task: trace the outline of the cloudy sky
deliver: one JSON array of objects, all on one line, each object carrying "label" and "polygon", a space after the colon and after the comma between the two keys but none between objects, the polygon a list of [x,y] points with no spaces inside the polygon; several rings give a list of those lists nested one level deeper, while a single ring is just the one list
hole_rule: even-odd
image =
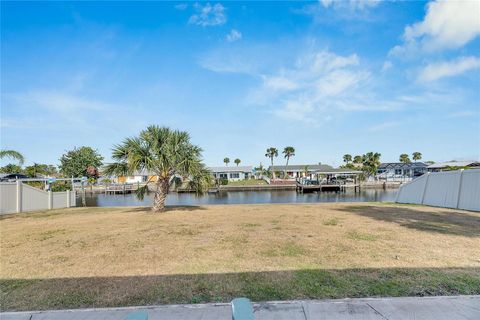
[{"label": "cloudy sky", "polygon": [[340,1],[325,0],[314,2],[96,2],[74,3],[52,2],[1,2],[1,148],[19,150],[31,162],[56,164],[63,151],[85,145],[95,147],[109,160],[112,145],[154,123],[189,131],[193,141],[204,149],[205,162],[209,165],[221,165],[225,156],[242,159],[243,164],[269,163],[264,154],[267,147],[295,146],[296,154],[291,163],[327,163],[339,166],[343,153],[360,154],[370,151],[381,152],[383,161],[397,161],[400,153],[423,152],[424,160],[479,159],[480,153],[480,1]]}]

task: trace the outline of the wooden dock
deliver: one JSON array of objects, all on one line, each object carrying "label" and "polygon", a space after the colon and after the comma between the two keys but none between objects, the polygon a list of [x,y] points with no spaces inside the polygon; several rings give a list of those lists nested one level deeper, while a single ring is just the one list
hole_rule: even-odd
[{"label": "wooden dock", "polygon": [[343,192],[351,188],[356,192],[360,190],[360,185],[356,184],[304,184],[297,182],[296,189],[296,191],[300,193],[319,192]]},{"label": "wooden dock", "polygon": [[134,192],[137,188],[137,185],[135,184],[111,184],[113,185],[109,185],[105,186],[105,194],[126,194]]}]

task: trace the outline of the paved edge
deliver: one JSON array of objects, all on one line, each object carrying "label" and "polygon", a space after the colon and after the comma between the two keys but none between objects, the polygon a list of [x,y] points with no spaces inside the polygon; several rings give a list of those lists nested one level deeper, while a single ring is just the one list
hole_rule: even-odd
[{"label": "paved edge", "polygon": [[[95,308],[73,309],[44,310],[26,311],[16,311],[0,312],[0,315],[30,315],[44,313],[81,312],[104,311],[129,310],[136,310],[141,309],[145,310],[159,308],[176,308],[199,309],[209,307],[223,307],[230,306],[230,303],[204,303],[202,304],[171,304],[157,305],[139,306],[117,307]],[[416,296],[398,297],[379,297],[357,298],[330,299],[308,300],[289,300],[253,302],[254,306],[261,306],[266,304],[275,305],[305,303],[334,303],[357,302],[400,300],[423,300],[427,299],[431,300],[440,299],[480,299],[480,295],[458,295],[456,296],[430,296],[420,297]]]}]

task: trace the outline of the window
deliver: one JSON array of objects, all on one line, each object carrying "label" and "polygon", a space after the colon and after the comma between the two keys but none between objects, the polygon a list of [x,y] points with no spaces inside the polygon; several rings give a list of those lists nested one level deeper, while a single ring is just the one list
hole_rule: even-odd
[{"label": "window", "polygon": [[402,169],[395,169],[395,175],[402,175]]},{"label": "window", "polygon": [[220,179],[228,179],[228,175],[225,173],[220,173],[219,175]]},{"label": "window", "polygon": [[239,173],[231,173],[230,176],[231,179],[239,178]]}]

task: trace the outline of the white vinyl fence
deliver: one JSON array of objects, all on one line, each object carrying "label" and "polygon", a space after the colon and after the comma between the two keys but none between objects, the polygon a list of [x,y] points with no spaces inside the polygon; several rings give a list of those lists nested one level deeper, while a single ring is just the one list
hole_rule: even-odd
[{"label": "white vinyl fence", "polygon": [[76,204],[75,191],[55,192],[41,190],[22,183],[20,180],[15,182],[4,182],[0,183],[0,214],[5,214],[41,210],[74,207]]},{"label": "white vinyl fence", "polygon": [[444,172],[427,173],[412,181],[401,186],[397,194],[396,203],[404,203],[421,204],[441,207],[480,211],[480,169],[473,169],[471,170],[460,170]]}]

